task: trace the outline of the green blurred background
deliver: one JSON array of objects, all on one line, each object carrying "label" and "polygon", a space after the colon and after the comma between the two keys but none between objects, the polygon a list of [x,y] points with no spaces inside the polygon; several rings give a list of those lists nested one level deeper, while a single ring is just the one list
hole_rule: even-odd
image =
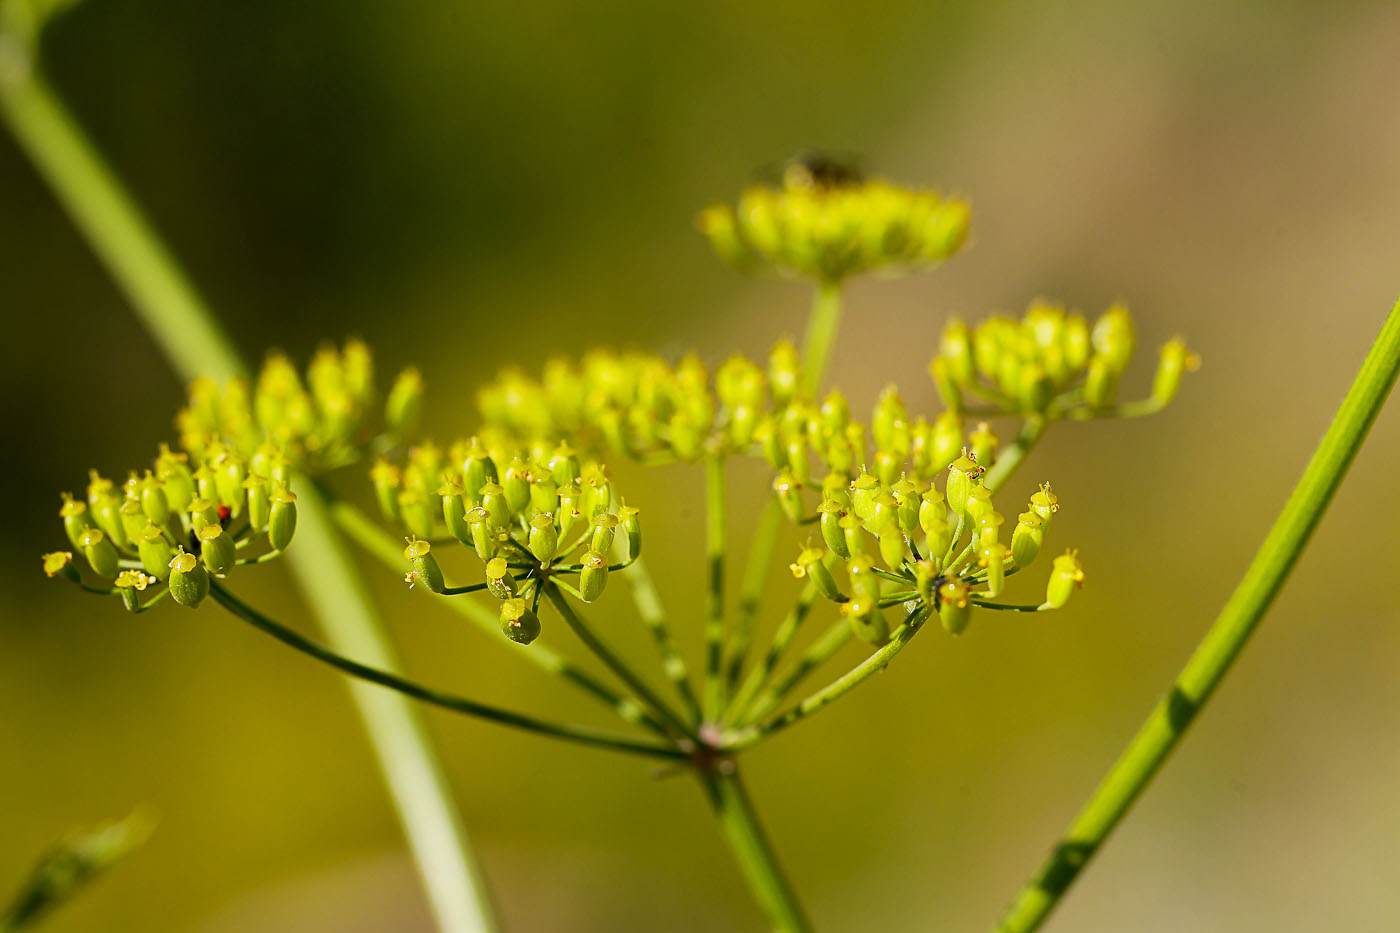
[{"label": "green blurred background", "polygon": [[[362,334],[388,369],[416,361],[429,377],[432,431],[445,438],[471,430],[471,393],[497,367],[606,342],[720,359],[732,349],[756,354],[802,325],[808,294],[790,283],[747,280],[718,265],[692,227],[696,209],[734,194],[760,167],[807,145],[859,152],[878,174],[965,193],[976,211],[973,248],[932,275],[855,285],[832,376],[862,408],[893,378],[916,412],[937,410],[924,368],[947,314],[1019,309],[1042,293],[1095,313],[1120,296],[1135,309],[1146,349],[1180,331],[1207,360],[1168,413],[1142,422],[1059,426],[1009,491],[1052,477],[1065,506],[1052,537],[1081,546],[1090,584],[1063,614],[979,621],[957,642],[932,630],[860,693],[750,754],[749,783],[797,885],[824,930],[976,930],[988,926],[1037,862],[1199,638],[1266,530],[1400,287],[1400,7],[1392,3],[650,3],[408,4],[91,0],[52,28],[47,70],[250,356],[277,345],[304,360],[321,339]],[[62,831],[147,804],[162,816],[151,844],[52,919],[52,931],[426,930],[429,915],[360,729],[338,678],[214,610],[131,616],[42,579],[37,555],[61,544],[57,492],[82,486],[89,465],[116,474],[151,457],[181,398],[177,381],[11,140],[0,139],[0,253],[5,331],[0,358],[6,501],[0,599],[0,889],[17,884],[32,858]],[[1179,753],[1064,903],[1052,931],[1389,930],[1400,927],[1400,613],[1395,571],[1400,413],[1386,411],[1276,610]],[[511,930],[729,930],[760,925],[692,781],[652,778],[646,764],[435,713],[429,719]],[[368,564],[416,676],[506,704],[603,723],[604,717],[398,583]],[[699,475],[683,468],[621,477],[646,511],[649,549],[673,608],[699,604]],[[301,618],[283,569],[272,565],[239,588],[288,621]],[[650,658],[620,597],[608,632],[643,661]],[[765,480],[752,468],[732,493],[741,529]],[[770,620],[797,588],[779,578],[766,607]],[[693,657],[700,625],[678,612]]]}]

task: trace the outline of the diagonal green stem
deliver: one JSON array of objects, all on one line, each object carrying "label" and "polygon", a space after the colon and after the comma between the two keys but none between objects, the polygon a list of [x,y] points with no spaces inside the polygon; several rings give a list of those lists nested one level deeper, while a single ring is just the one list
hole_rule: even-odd
[{"label": "diagonal green stem", "polygon": [[698,700],[691,685],[686,663],[673,642],[663,607],[644,560],[639,556],[626,575],[639,615],[651,634],[661,661],[664,673],[673,685],[689,716],[697,723],[702,719]]},{"label": "diagonal green stem", "polygon": [[732,701],[725,717],[727,723],[738,723],[746,721],[748,710],[761,689],[767,685],[768,679],[795,637],[819,594],[816,584],[809,581],[793,608],[780,624],[769,647],[757,665],[752,669]]},{"label": "diagonal green stem", "polygon": [[760,694],[740,721],[747,726],[768,716],[797,685],[834,655],[852,639],[853,633],[849,624],[844,618],[839,618],[809,648],[793,667]]},{"label": "diagonal green stem", "polygon": [[875,674],[883,670],[919,631],[933,609],[926,604],[922,604],[909,613],[905,621],[893,632],[889,641],[854,668],[771,722],[738,730],[728,735],[723,746],[726,752],[735,752],[749,747],[815,713],[846,694]]},{"label": "diagonal green stem", "polygon": [[725,760],[717,763],[715,767],[699,771],[698,775],[719,821],[726,840],[745,879],[766,914],[771,928],[782,933],[801,933],[810,929],[810,925],[791,885],[783,874],[773,849],[760,823],[733,761]]},{"label": "diagonal green stem", "polygon": [[604,663],[675,736],[692,741],[698,741],[695,731],[675,714],[656,692],[633,671],[631,667],[596,634],[593,629],[571,605],[559,588],[562,581],[554,580],[544,587],[544,592],[564,620],[590,651]]},{"label": "diagonal green stem", "polygon": [[[664,727],[634,700],[615,691],[562,655],[538,643],[512,654],[568,681],[605,704],[626,721],[642,725],[660,734],[666,733]],[[401,570],[405,564],[400,544],[357,507],[343,500],[332,500],[330,507],[331,518],[343,533],[381,563],[394,570]],[[441,603],[492,636],[499,637],[499,621],[495,612],[472,600],[448,599]]]},{"label": "diagonal green stem", "polygon": [[1230,668],[1292,570],[1361,445],[1400,371],[1400,306],[1391,311],[1344,400],[1293,491],[1233,594],[1162,700],[1155,707],[1028,885],[1022,890],[996,928],[999,933],[1027,933],[1039,927],[1165,761]]},{"label": "diagonal green stem", "polygon": [[752,640],[754,621],[767,586],[784,517],[778,500],[770,495],[762,509],[755,528],[728,648],[726,680],[727,691],[731,692],[738,683]]},{"label": "diagonal green stem", "polygon": [[706,500],[706,549],[707,583],[705,636],[706,665],[703,689],[703,711],[706,722],[714,722],[722,712],[725,688],[721,670],[724,646],[724,571],[726,544],[726,488],[723,456],[719,454],[710,454],[705,458]]},{"label": "diagonal green stem", "polygon": [[[224,378],[246,372],[241,360],[129,196],[57,98],[34,72],[0,75],[0,115],[176,369],[187,380],[202,375]],[[419,714],[406,699],[367,688],[352,686],[352,693],[377,756],[440,928],[453,933],[497,929],[487,888]],[[313,487],[299,501],[299,541],[288,560],[333,643],[387,668],[394,666],[393,655],[353,565],[326,518]]]},{"label": "diagonal green stem", "polygon": [[287,645],[351,676],[442,708],[543,735],[592,746],[668,759],[686,758],[686,754],[673,746],[633,739],[584,726],[553,722],[503,709],[421,685],[385,671],[352,660],[278,623],[244,603],[218,582],[212,582],[210,595],[232,614]]},{"label": "diagonal green stem", "polygon": [[1008,447],[1000,451],[994,463],[985,476],[983,482],[993,492],[997,492],[1006,484],[1042,436],[1047,425],[1047,419],[1041,415],[1031,415],[1024,420],[1016,440]]}]

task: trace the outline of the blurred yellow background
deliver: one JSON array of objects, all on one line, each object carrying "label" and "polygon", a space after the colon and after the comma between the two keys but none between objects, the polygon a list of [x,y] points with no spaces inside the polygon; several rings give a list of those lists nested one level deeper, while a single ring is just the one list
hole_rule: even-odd
[{"label": "blurred yellow background", "polygon": [[[472,430],[472,393],[495,369],[605,342],[722,359],[800,330],[809,294],[788,282],[746,280],[718,264],[692,226],[700,206],[733,196],[757,168],[809,145],[859,152],[875,174],[956,190],[974,204],[973,247],[931,275],[854,285],[832,377],[862,409],[893,379],[916,413],[938,410],[924,367],[947,315],[1019,310],[1041,293],[1094,313],[1121,297],[1135,310],[1145,351],[1180,331],[1206,360],[1167,413],[1140,422],[1058,425],[1007,493],[1052,478],[1065,507],[1046,546],[1080,545],[1090,583],[1065,612],[1043,617],[980,617],[959,641],[930,629],[881,679],[749,755],[749,785],[799,890],[823,930],[979,930],[997,917],[1184,660],[1261,540],[1400,288],[1400,6],[1390,3],[580,4],[185,3],[93,0],[55,25],[47,47],[47,72],[144,204],[247,355],[278,345],[303,361],[323,338],[364,335],[386,371],[416,361],[429,379],[431,430],[443,439]],[[0,241],[5,337],[0,343],[5,495],[0,588],[0,890],[8,892],[55,836],[145,803],[162,817],[150,844],[51,920],[51,931],[427,930],[427,910],[363,737],[339,678],[213,609],[131,615],[43,579],[37,555],[62,544],[58,492],[147,461],[171,429],[181,387],[17,148],[0,138]],[[1047,926],[1057,931],[1400,929],[1400,591],[1395,578],[1400,412],[1386,411],[1278,605],[1187,741]],[[647,764],[433,712],[429,720],[512,931],[731,930],[761,924],[692,781],[652,778]],[[416,677],[511,706],[605,723],[605,714],[508,656],[518,647],[480,636],[367,562]],[[646,516],[649,557],[681,622],[702,587],[698,470],[620,474]],[[303,622],[284,569],[248,573],[238,590],[277,618]],[[615,596],[608,634],[651,663],[631,610]],[[766,481],[756,466],[733,489],[733,522],[743,530]],[[798,586],[777,576],[765,612],[771,623]],[[680,635],[697,658],[698,617]],[[571,650],[557,624],[543,637]]]}]

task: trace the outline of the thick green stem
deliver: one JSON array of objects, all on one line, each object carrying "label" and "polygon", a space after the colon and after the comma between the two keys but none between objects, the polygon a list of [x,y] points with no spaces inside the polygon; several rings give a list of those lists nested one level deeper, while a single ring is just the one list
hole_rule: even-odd
[{"label": "thick green stem", "polygon": [[1039,927],[1165,761],[1230,668],[1289,575],[1361,445],[1400,371],[1400,306],[1393,308],[1344,400],[1294,490],[1234,592],[1162,700],[1155,707],[1029,884],[1022,890],[996,928],[999,933],[1027,933]]},{"label": "thick green stem", "polygon": [[800,933],[811,928],[792,887],[784,875],[771,845],[760,823],[733,761],[725,760],[698,773],[735,860],[752,892],[760,904],[772,929],[784,933]]},{"label": "thick green stem", "polygon": [[[611,708],[620,718],[646,727],[660,734],[665,734],[665,728],[634,700],[615,691],[563,656],[537,642],[530,646],[510,653],[566,680]],[[389,569],[402,570],[405,566],[401,543],[371,520],[363,511],[343,500],[331,500],[330,509],[333,520],[343,533]],[[474,600],[448,599],[441,603],[495,638],[500,638],[500,623],[496,613]]]},{"label": "thick green stem", "polygon": [[663,607],[644,560],[639,556],[625,577],[629,583],[639,615],[651,634],[661,661],[664,673],[672,684],[690,717],[698,724],[701,718],[700,706],[690,682],[687,666],[674,644]]},{"label": "thick green stem", "polygon": [[821,388],[839,328],[842,306],[841,286],[839,282],[823,282],[819,285],[809,317],[806,330],[800,390],[803,397],[815,400]]},{"label": "thick green stem", "polygon": [[554,580],[545,586],[544,592],[564,620],[588,649],[606,665],[666,727],[675,737],[697,742],[696,731],[676,715],[664,701],[642,678],[596,634],[593,629],[569,603],[557,585],[563,581]]},{"label": "thick green stem", "polygon": [[[177,371],[188,380],[200,375],[224,378],[246,372],[240,358],[121,185],[45,83],[34,73],[0,75],[0,114]],[[487,889],[418,712],[407,699],[354,684],[351,691],[362,716],[425,885],[439,927],[446,931],[486,931],[496,929]],[[289,555],[293,570],[336,647],[352,652],[388,669],[394,661],[354,567],[334,533],[314,488],[300,489],[298,545]]]},{"label": "thick green stem", "polygon": [[722,672],[724,645],[724,572],[726,544],[726,488],[723,456],[711,453],[705,460],[706,498],[706,556],[707,570],[706,621],[704,631],[706,651],[706,665],[703,689],[703,712],[706,722],[714,722],[723,710],[725,687]]},{"label": "thick green stem", "polygon": [[726,666],[726,691],[732,693],[740,678],[752,638],[754,622],[770,577],[776,545],[782,529],[784,515],[777,498],[770,496],[761,510],[753,535],[734,623],[729,642]]},{"label": "thick green stem", "polygon": [[726,752],[735,752],[756,744],[818,711],[846,694],[875,674],[883,670],[919,631],[932,611],[930,606],[923,604],[911,612],[903,623],[893,632],[889,641],[854,668],[769,723],[737,730],[728,736],[723,746]]},{"label": "thick green stem", "polygon": [[983,482],[993,492],[997,492],[1006,484],[1044,433],[1047,423],[1046,417],[1040,415],[1030,415],[1023,423],[1016,439],[1011,445],[1000,451],[994,463],[985,476]]},{"label": "thick green stem", "polygon": [[274,621],[241,601],[219,583],[212,582],[211,596],[234,615],[289,646],[351,676],[442,708],[531,732],[582,744],[614,750],[671,759],[687,757],[685,753],[671,746],[616,735],[589,727],[549,721],[499,708],[428,687],[346,657]]}]

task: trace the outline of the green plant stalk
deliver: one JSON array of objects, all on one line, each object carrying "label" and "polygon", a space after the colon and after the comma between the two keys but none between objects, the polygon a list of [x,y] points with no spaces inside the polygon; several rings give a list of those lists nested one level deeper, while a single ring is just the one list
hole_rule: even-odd
[{"label": "green plant stalk", "polygon": [[765,913],[773,930],[785,933],[801,933],[810,929],[810,925],[792,887],[781,870],[772,847],[760,823],[733,760],[721,760],[713,767],[697,771],[736,862]]},{"label": "green plant stalk", "polygon": [[843,618],[838,618],[809,648],[793,667],[759,695],[750,708],[737,722],[742,725],[750,725],[768,716],[794,688],[810,674],[832,657],[854,637],[849,623]]},{"label": "green plant stalk", "polygon": [[1024,420],[1014,442],[1009,446],[999,452],[992,466],[985,475],[983,482],[992,492],[1000,491],[1023,462],[1025,458],[1043,435],[1048,423],[1044,415],[1031,415]]},{"label": "green plant stalk", "polygon": [[767,586],[784,517],[781,507],[776,497],[768,496],[756,524],[740,592],[740,597],[728,646],[728,658],[726,664],[726,691],[731,694],[738,683],[746,660],[753,634],[754,621]]},{"label": "green plant stalk", "polygon": [[552,579],[544,589],[544,593],[564,620],[589,650],[612,671],[667,728],[674,736],[692,741],[699,741],[694,729],[674,713],[659,695],[637,675],[627,663],[602,641],[593,629],[569,603],[559,588],[562,581]]},{"label": "green plant stalk", "polygon": [[[225,378],[247,371],[239,357],[126,192],[60,102],[36,73],[0,78],[0,115],[172,364],[186,381],[201,375]],[[351,690],[377,756],[441,930],[456,932],[497,930],[487,888],[418,713],[406,698],[351,684]],[[335,536],[313,487],[299,499],[299,544],[288,555],[294,572],[322,622],[333,621],[327,633],[335,646],[355,653],[386,669],[395,667],[372,607],[359,584],[357,572]]]},{"label": "green plant stalk", "polygon": [[691,719],[698,724],[702,718],[699,703],[691,684],[686,663],[674,644],[659,596],[644,560],[639,555],[626,575],[639,615],[653,638],[665,674],[672,684]]},{"label": "green plant stalk", "polygon": [[759,692],[767,683],[768,679],[795,637],[819,594],[816,584],[809,580],[793,608],[780,624],[768,649],[746,678],[732,701],[725,717],[727,723],[742,723],[750,706]]},{"label": "green plant stalk", "polygon": [[1345,398],[1294,489],[1239,584],[1165,696],[1158,703],[1028,885],[1023,888],[997,926],[998,933],[1029,933],[1040,926],[1156,773],[1232,665],[1288,577],[1377,416],[1400,371],[1400,306],[1399,302],[1390,313]]},{"label": "green plant stalk", "polygon": [[842,291],[840,282],[820,282],[818,287],[807,325],[804,344],[800,391],[801,396],[810,400],[816,400],[824,379],[839,327],[842,309]]},{"label": "green plant stalk", "polygon": [[723,747],[728,752],[736,752],[752,746],[815,713],[846,694],[875,674],[883,670],[920,630],[932,611],[932,606],[922,604],[909,613],[905,621],[892,633],[889,641],[854,668],[769,723],[737,730],[726,737]]},{"label": "green plant stalk", "polygon": [[[606,705],[625,721],[644,726],[659,734],[665,734],[665,728],[632,698],[618,693],[563,656],[538,643],[512,653],[577,686]],[[401,543],[375,523],[359,508],[343,500],[331,499],[330,512],[333,520],[341,532],[389,569],[402,570],[406,563],[403,557]],[[442,600],[441,604],[454,611],[494,638],[499,638],[499,621],[496,614],[475,600],[451,599]]]},{"label": "green plant stalk", "polygon": [[703,687],[703,714],[706,722],[715,722],[723,711],[725,687],[722,668],[724,648],[724,573],[726,542],[726,487],[723,455],[711,454],[705,458],[706,518],[706,557],[707,575],[705,639],[706,651],[706,666]]},{"label": "green plant stalk", "polygon": [[211,597],[232,614],[287,645],[351,676],[449,710],[539,734],[596,747],[669,759],[684,758],[685,754],[673,746],[632,739],[584,726],[553,722],[499,708],[450,693],[434,689],[350,659],[278,623],[244,603],[217,581],[211,582]]}]

